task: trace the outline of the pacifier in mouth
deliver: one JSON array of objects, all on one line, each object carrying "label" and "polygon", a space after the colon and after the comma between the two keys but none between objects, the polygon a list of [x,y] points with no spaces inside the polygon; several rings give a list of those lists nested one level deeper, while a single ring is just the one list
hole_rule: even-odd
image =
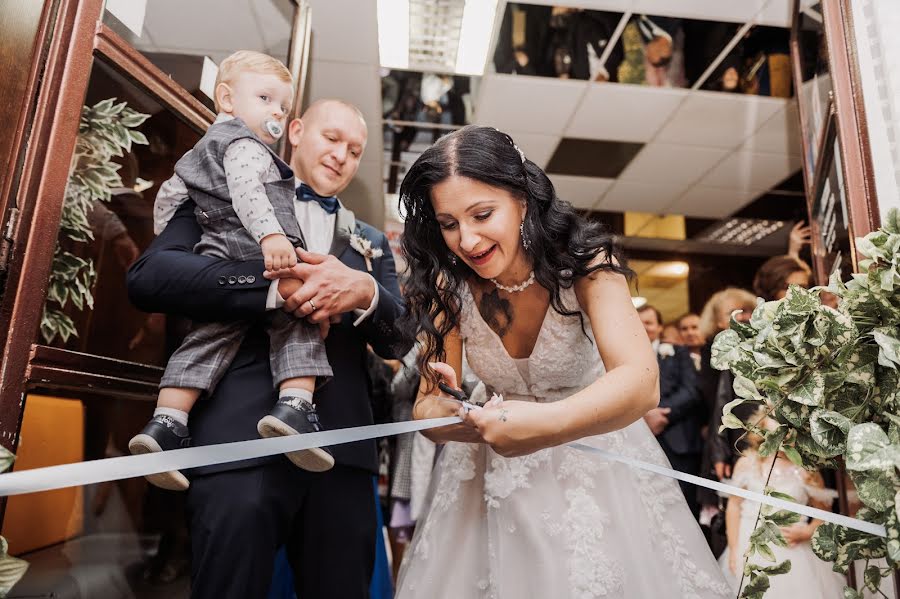
[{"label": "pacifier in mouth", "polygon": [[283,132],[283,127],[278,121],[274,120],[267,120],[264,122],[264,126],[267,131],[273,138],[278,139],[282,136]]}]

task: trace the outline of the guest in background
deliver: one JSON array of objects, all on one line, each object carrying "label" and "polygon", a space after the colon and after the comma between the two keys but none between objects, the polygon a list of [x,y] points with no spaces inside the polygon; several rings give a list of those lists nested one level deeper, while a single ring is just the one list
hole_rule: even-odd
[{"label": "guest in background", "polygon": [[[794,599],[800,597],[814,597],[824,599],[838,599],[843,597],[844,577],[832,571],[830,564],[817,558],[813,552],[810,543],[812,536],[822,520],[804,520],[780,529],[788,544],[785,548],[770,543],[776,562],[791,560],[790,573],[770,577],[770,586],[764,595],[769,599]],[[748,448],[736,462],[731,484],[760,494],[768,487],[791,496],[796,502],[829,511],[836,492],[824,488],[823,478],[817,471],[807,471],[790,462],[782,451],[765,458],[759,455],[758,448],[762,441],[761,436],[750,432],[746,438]],[[760,504],[731,495],[726,511],[727,549],[720,559],[725,574],[732,580],[736,591],[740,583],[745,553],[750,544],[750,536],[756,527],[760,508]],[[750,415],[750,421],[759,423],[762,428],[774,428],[778,423],[766,417],[763,409]]]},{"label": "guest in background", "polygon": [[684,344],[678,329],[677,323],[670,323],[663,326],[660,335],[660,342],[680,346]]},{"label": "guest in background", "polygon": [[754,277],[753,286],[754,292],[765,301],[770,301],[784,298],[790,285],[794,284],[805,288],[809,287],[812,274],[810,268],[803,262],[797,258],[789,255],[771,257],[761,266]]},{"label": "guest in background", "polygon": [[[391,462],[390,491],[390,514],[388,528],[392,558],[392,573],[395,580],[406,547],[412,538],[415,522],[411,512],[412,484],[412,463],[414,438],[417,433],[412,432],[396,435],[393,447]],[[412,420],[412,408],[418,391],[420,376],[416,363],[420,347],[417,345],[402,358],[390,384],[390,392],[393,403],[393,418],[396,423]]]},{"label": "guest in background", "polygon": [[[728,371],[719,371],[711,367],[711,347],[716,335],[729,326],[731,314],[737,312],[735,319],[747,321],[757,303],[754,295],[744,289],[728,288],[714,294],[706,303],[700,317],[700,334],[707,340],[701,351],[701,368],[698,374],[698,385],[704,405],[707,422],[701,431],[705,439],[701,460],[700,475],[715,480],[720,480],[730,477],[732,465],[736,459],[734,445],[739,435],[734,431],[728,430],[722,434],[718,432],[724,405],[733,399],[733,375]],[[700,522],[702,526],[708,526],[710,545],[715,555],[719,555],[725,549],[726,541],[719,498],[716,493],[700,488],[697,492],[698,501],[701,506]],[[739,410],[735,413],[739,417],[746,417],[750,414]]]},{"label": "guest in background", "polygon": [[[697,475],[699,469],[702,444],[700,433],[700,416],[702,412],[702,403],[696,384],[696,372],[687,349],[660,342],[660,333],[663,329],[660,311],[646,304],[638,310],[639,316],[657,357],[659,368],[660,399],[659,406],[650,411],[643,417],[659,442],[673,468],[684,473]],[[693,485],[679,481],[687,503],[696,518],[699,513],[699,505],[696,499],[696,490]]]},{"label": "guest in background", "polygon": [[684,32],[679,19],[641,15],[632,18],[623,32],[622,39],[624,57],[618,72],[619,82],[664,87],[686,87],[684,63]]},{"label": "guest in background", "polygon": [[701,393],[709,415],[707,434],[707,456],[712,469],[719,480],[730,476],[732,466],[736,458],[734,447],[739,431],[729,431],[720,435],[718,431],[721,424],[722,408],[733,399],[732,384],[733,380],[731,372],[714,370],[710,364],[712,344],[716,335],[729,327],[731,316],[734,312],[736,320],[748,321],[758,302],[752,293],[736,288],[728,288],[713,295],[704,307],[701,316],[700,331],[707,340],[702,352],[703,358],[699,375]]},{"label": "guest in background", "polygon": [[689,350],[696,370],[701,371],[702,359],[701,353],[706,341],[700,330],[700,316],[694,313],[687,313],[679,318],[677,322],[678,329],[682,342]]}]

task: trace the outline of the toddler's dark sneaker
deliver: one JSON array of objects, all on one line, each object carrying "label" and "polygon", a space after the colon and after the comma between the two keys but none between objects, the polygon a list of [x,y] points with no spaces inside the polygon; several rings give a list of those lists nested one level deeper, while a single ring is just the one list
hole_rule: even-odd
[{"label": "toddler's dark sneaker", "polygon": [[[148,423],[141,432],[130,440],[128,446],[130,453],[136,455],[190,447],[191,441],[189,428],[167,415],[156,415]],[[189,480],[179,471],[175,470],[145,476],[148,481],[158,487],[169,490],[186,490],[189,486]]]},{"label": "toddler's dark sneaker", "polygon": [[[317,432],[322,431],[314,405],[306,400],[296,397],[281,397],[269,414],[260,420],[257,427],[259,434],[263,437],[276,437]],[[334,458],[326,447],[289,452],[285,454],[295,465],[302,469],[313,472],[321,472],[329,470],[334,466]]]}]

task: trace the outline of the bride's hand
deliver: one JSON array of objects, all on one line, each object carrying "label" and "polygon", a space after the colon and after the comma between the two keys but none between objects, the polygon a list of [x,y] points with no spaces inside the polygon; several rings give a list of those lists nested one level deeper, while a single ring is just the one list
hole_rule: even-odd
[{"label": "bride's hand", "polygon": [[[413,408],[413,418],[417,420],[461,415],[461,405],[459,401],[439,390],[435,394],[420,396]],[[421,431],[424,436],[437,443],[452,441],[476,443],[484,443],[484,441],[472,425],[466,422],[459,424],[454,424]],[[446,384],[454,389],[458,389],[455,370],[446,363],[434,362],[429,364],[433,370],[440,374]]]},{"label": "bride's hand", "polygon": [[561,418],[560,407],[552,403],[539,403],[527,401],[500,401],[493,399],[487,403],[482,410],[473,410],[462,416],[465,423],[471,424],[495,452],[505,457],[515,457],[529,454],[542,449],[561,444]]}]

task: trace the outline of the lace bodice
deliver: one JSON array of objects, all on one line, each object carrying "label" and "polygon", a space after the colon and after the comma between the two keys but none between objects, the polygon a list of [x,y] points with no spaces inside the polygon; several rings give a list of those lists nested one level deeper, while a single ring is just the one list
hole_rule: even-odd
[{"label": "lace bodice", "polygon": [[[584,321],[584,331],[577,315],[565,316],[548,307],[532,352],[528,358],[527,369],[518,368],[515,359],[509,356],[500,338],[489,326],[480,315],[473,296],[467,285],[463,285],[460,329],[465,345],[466,357],[471,368],[487,387],[489,397],[491,392],[501,394],[506,399],[553,401],[565,398],[592,383],[604,372],[587,316],[580,308],[573,288],[561,289],[561,297],[567,310],[581,311]],[[525,377],[519,370],[524,370],[529,374]]]},{"label": "lace bodice", "polygon": [[[483,599],[510,599],[522,597],[552,597],[562,599],[654,599],[661,596],[685,599],[724,599],[730,591],[675,481],[567,446],[548,447],[527,455],[509,458],[498,455],[488,445],[449,442],[439,454],[425,513],[418,520],[414,542],[406,552],[398,583],[398,599],[426,597],[461,597]],[[481,317],[470,289],[463,287],[460,329],[469,366],[492,392],[502,394],[505,400],[558,401],[595,382],[605,371],[585,314],[584,331],[577,315],[566,317],[548,308],[529,358],[512,359],[499,337]],[[659,465],[668,465],[661,448],[642,419],[622,429],[581,439],[579,443]],[[561,298],[566,309],[580,311],[573,289],[566,289]]]}]

